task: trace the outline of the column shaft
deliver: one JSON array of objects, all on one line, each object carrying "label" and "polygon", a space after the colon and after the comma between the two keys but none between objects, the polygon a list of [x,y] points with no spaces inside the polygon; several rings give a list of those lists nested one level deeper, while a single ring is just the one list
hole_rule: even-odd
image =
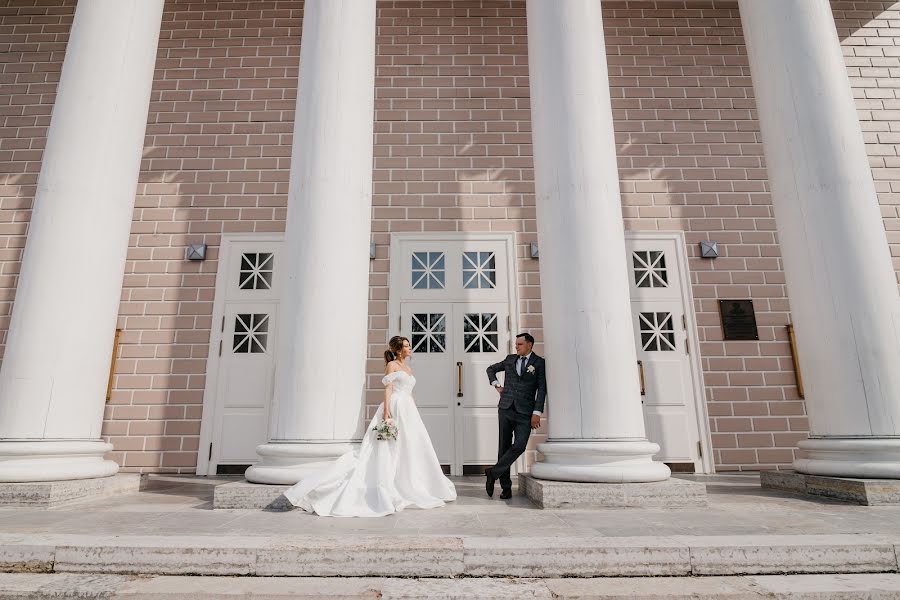
[{"label": "column shaft", "polygon": [[106,390],[149,105],[164,0],[93,0],[78,3],[67,48],[43,157],[0,378],[0,481],[33,481],[95,477],[115,474],[118,465],[101,457],[112,447],[100,440]]},{"label": "column shaft", "polygon": [[339,456],[361,438],[367,351],[369,244],[371,225],[376,9],[375,0],[307,0],[305,5],[286,232],[284,290],[278,325],[277,367],[268,443],[257,448],[263,461],[247,470],[247,480],[259,483],[294,483],[318,463]]},{"label": "column shaft", "polygon": [[640,397],[625,251],[624,233],[600,3],[593,0],[527,0],[527,16],[538,233],[541,255],[541,288],[545,344],[548,358],[549,442],[538,446],[546,459],[532,467],[533,476],[544,479],[614,482],[658,481],[668,478],[669,468],[650,459],[660,448],[646,439]]},{"label": "column shaft", "polygon": [[900,477],[900,298],[866,151],[834,21],[828,0],[740,0],[739,4],[753,80],[772,195],[810,421],[810,439],[799,444],[809,456],[794,463],[797,470],[812,474],[866,477]]}]

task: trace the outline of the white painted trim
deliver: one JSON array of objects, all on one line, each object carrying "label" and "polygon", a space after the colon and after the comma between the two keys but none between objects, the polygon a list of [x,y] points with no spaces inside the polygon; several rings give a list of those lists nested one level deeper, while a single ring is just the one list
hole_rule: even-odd
[{"label": "white painted trim", "polygon": [[700,356],[700,347],[690,273],[684,233],[680,231],[625,231],[626,241],[635,240],[652,240],[675,241],[676,250],[675,255],[682,284],[681,294],[687,328],[686,332],[690,350],[688,355],[690,366],[695,409],[702,452],[701,462],[704,473],[710,474],[715,472],[715,465],[712,454],[712,444]]},{"label": "white painted trim", "polygon": [[280,232],[268,233],[241,233],[223,233],[219,248],[211,329],[206,370],[206,376],[202,407],[200,437],[197,460],[196,475],[216,475],[209,459],[209,446],[212,442],[215,427],[217,383],[220,359],[217,346],[222,339],[222,329],[216,325],[221,323],[225,310],[226,287],[228,279],[227,275],[223,270],[229,263],[234,244],[242,242],[283,242],[284,234]]}]

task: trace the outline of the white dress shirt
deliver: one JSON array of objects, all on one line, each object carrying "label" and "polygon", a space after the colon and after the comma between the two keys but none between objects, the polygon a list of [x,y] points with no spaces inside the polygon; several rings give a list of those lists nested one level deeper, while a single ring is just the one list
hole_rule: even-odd
[{"label": "white dress shirt", "polygon": [[[522,374],[522,370],[529,360],[532,353],[530,352],[524,357],[517,357],[516,361],[516,369],[517,373],[521,378]],[[500,387],[500,384],[498,380],[496,380],[491,383],[495,387]],[[535,410],[532,414],[540,416],[543,412]],[[524,358],[524,360],[521,359]]]}]

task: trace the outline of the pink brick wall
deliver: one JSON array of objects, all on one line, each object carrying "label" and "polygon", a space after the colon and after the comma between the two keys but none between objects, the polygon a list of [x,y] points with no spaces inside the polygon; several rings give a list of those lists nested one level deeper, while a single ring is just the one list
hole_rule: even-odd
[{"label": "pink brick wall", "polygon": [[[302,12],[300,0],[168,0],[166,7],[119,323],[124,330],[114,392],[107,409],[104,433],[116,446],[114,457],[129,470],[194,472],[219,240],[226,231],[283,231]],[[805,436],[804,404],[797,396],[783,327],[789,320],[750,80],[735,2],[603,2],[626,226],[632,229],[684,230],[688,243],[716,465],[723,470],[779,466],[790,462],[796,440]],[[379,1],[373,237],[378,246],[370,290],[370,371],[380,372],[382,344],[387,336],[387,247],[390,231],[516,231],[522,324],[541,338],[538,262],[524,258],[527,243],[535,239],[524,1]],[[0,0],[0,189],[0,328],[6,329],[49,116],[75,1]],[[896,172],[894,81],[900,72],[892,51],[896,13],[891,2],[833,2],[897,266],[900,272],[900,215],[893,189]],[[761,342],[722,342],[714,300],[724,297],[753,297],[759,312]],[[182,250],[188,241],[208,242],[211,256],[205,263],[185,263]],[[724,255],[715,261],[696,259],[696,241],[717,239]],[[371,401],[377,401],[380,387],[373,376]]]},{"label": "pink brick wall", "polygon": [[[796,441],[806,437],[807,424],[803,403],[797,396],[784,326],[790,321],[765,172],[751,81],[736,2],[608,2],[604,3],[612,95],[626,226],[636,230],[684,230],[687,241],[715,461],[720,470],[772,467],[791,462]],[[721,298],[753,298],[759,326],[760,342],[723,342],[717,300]],[[699,259],[697,243],[709,239],[719,242],[720,259]]]},{"label": "pink brick wall", "polygon": [[881,206],[895,268],[900,279],[900,78],[900,2],[869,2],[833,1],[832,5],[839,36],[841,40],[863,132]]},{"label": "pink brick wall", "polygon": [[[377,403],[383,396],[381,381],[384,341],[394,333],[388,323],[388,285],[390,232],[515,232],[519,291],[520,330],[529,330],[537,339],[536,351],[542,353],[538,262],[528,257],[529,242],[536,241],[525,14],[523,2],[497,1],[395,1],[379,2],[377,53],[373,238],[379,249],[373,267],[370,313],[370,373],[369,402]],[[541,430],[532,437],[532,447],[547,437]]]}]

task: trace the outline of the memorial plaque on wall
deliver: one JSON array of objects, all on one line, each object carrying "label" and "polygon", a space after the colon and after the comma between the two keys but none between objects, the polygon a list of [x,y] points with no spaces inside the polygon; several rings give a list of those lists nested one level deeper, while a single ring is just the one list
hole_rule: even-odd
[{"label": "memorial plaque on wall", "polygon": [[752,299],[744,300],[719,300],[720,313],[723,331],[723,339],[727,341],[755,340],[759,339]]}]

